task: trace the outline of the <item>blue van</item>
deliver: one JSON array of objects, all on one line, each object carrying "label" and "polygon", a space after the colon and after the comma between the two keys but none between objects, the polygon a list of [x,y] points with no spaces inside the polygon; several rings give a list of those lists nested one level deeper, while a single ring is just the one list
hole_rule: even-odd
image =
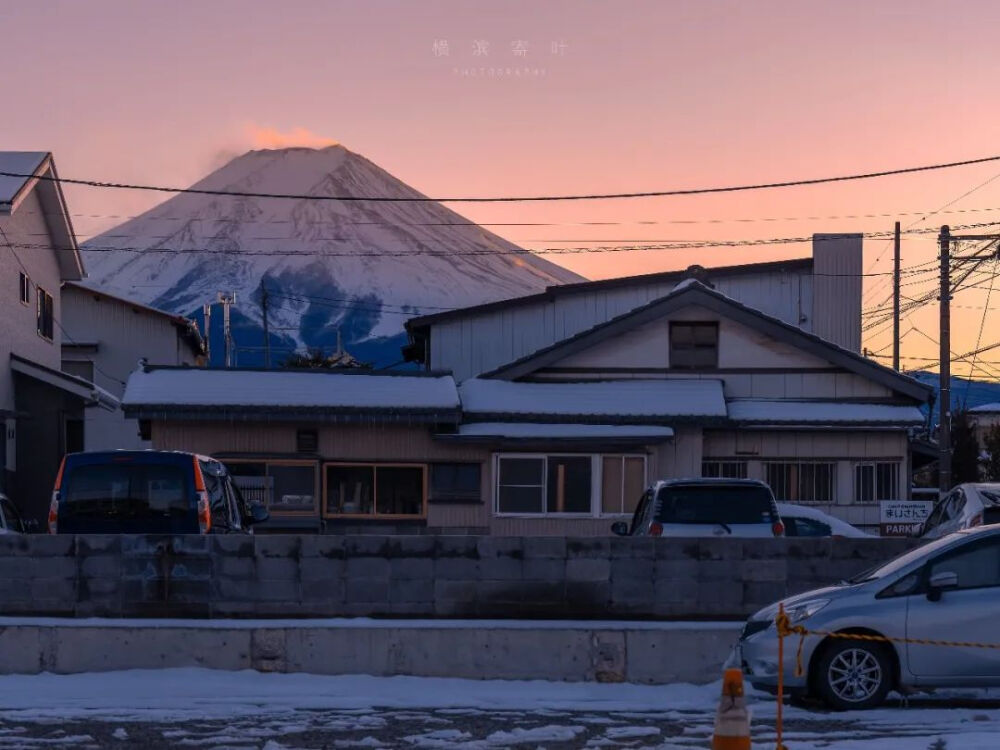
[{"label": "blue van", "polygon": [[268,512],[262,505],[250,505],[244,498],[223,464],[212,458],[184,452],[152,451],[106,451],[67,454],[64,458],[55,483],[48,516],[49,533],[98,533],[175,534],[250,533],[252,525],[267,520]]}]

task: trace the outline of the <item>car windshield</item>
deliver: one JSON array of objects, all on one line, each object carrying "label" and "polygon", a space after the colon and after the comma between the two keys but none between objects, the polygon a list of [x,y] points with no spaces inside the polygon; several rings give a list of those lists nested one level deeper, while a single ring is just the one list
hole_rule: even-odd
[{"label": "car windshield", "polygon": [[705,524],[771,524],[774,520],[770,493],[765,487],[754,485],[675,485],[661,488],[658,495],[658,509],[656,520],[662,523]]},{"label": "car windshield", "polygon": [[884,564],[868,570],[848,580],[847,583],[854,584],[877,580],[887,577],[928,556],[941,548],[954,542],[953,535],[948,535],[912,550]]},{"label": "car windshield", "polygon": [[61,516],[110,517],[136,519],[188,515],[191,505],[188,490],[188,478],[181,466],[168,464],[98,464],[77,466],[71,470],[66,480],[59,508]]},{"label": "car windshield", "polygon": [[995,507],[1000,507],[1000,491],[996,490],[980,490],[979,492],[985,502],[984,505],[988,508],[992,506]]}]

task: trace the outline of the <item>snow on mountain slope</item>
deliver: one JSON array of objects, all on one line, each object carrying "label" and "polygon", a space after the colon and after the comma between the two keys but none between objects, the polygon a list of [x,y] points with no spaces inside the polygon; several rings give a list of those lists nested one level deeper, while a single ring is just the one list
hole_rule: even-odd
[{"label": "snow on mountain slope", "polygon": [[[397,358],[405,319],[416,315],[537,292],[550,285],[583,280],[578,275],[534,255],[472,223],[438,203],[347,202],[178,194],[147,212],[89,240],[83,247],[90,284],[177,313],[199,317],[202,305],[215,300],[219,291],[236,291],[235,334],[241,364],[257,363],[262,346],[260,286],[263,277],[269,293],[269,322],[276,354],[297,347],[333,347],[338,327],[349,350],[379,353],[367,359]],[[363,157],[339,145],[318,150],[303,148],[251,151],[235,159],[195,184],[196,188],[248,192],[395,197],[423,196]],[[214,348],[222,349],[215,335],[219,312],[212,320]],[[182,253],[156,252],[157,248],[186,251]]]}]

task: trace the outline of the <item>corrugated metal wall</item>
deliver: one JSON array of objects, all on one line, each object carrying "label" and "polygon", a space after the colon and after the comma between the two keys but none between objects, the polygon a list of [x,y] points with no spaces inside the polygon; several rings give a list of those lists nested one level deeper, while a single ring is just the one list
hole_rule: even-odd
[{"label": "corrugated metal wall", "polygon": [[813,249],[815,282],[813,305],[814,333],[851,351],[861,352],[861,309],[863,261],[863,240],[861,234],[848,235],[814,235]]}]

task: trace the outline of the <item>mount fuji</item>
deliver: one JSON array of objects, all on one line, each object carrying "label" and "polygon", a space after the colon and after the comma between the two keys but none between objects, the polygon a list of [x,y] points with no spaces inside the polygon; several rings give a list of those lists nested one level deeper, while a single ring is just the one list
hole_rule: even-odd
[{"label": "mount fuji", "polygon": [[[203,304],[217,301],[219,292],[236,292],[232,323],[237,365],[251,366],[264,364],[262,289],[266,289],[272,361],[276,365],[296,349],[335,349],[339,339],[356,358],[382,367],[399,362],[406,318],[536,292],[550,285],[581,281],[582,277],[534,255],[475,224],[437,202],[349,202],[180,193],[148,211],[82,244],[91,286],[195,319],[204,331]],[[322,149],[294,148],[249,151],[194,184],[195,189],[318,196],[425,197],[365,158],[338,145]],[[211,320],[212,361],[222,362],[222,310],[217,306]]]}]

